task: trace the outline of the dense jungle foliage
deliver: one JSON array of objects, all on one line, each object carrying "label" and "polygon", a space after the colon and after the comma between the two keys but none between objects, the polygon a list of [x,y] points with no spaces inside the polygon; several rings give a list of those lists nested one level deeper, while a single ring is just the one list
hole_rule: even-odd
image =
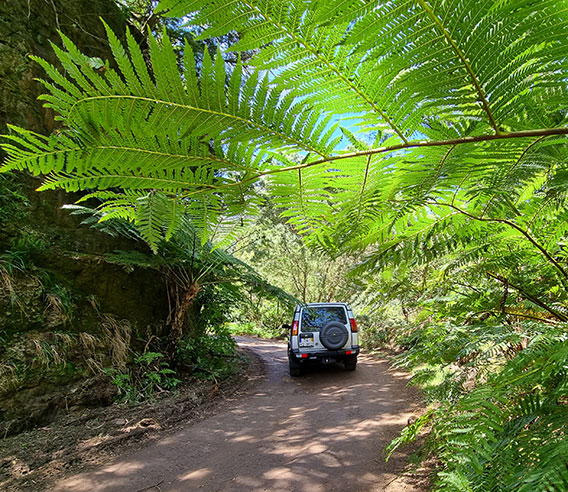
[{"label": "dense jungle foliage", "polygon": [[[223,314],[275,329],[291,297],[263,283],[269,281],[300,300],[349,300],[364,322],[367,347],[393,345],[403,348],[395,363],[413,370],[414,382],[425,388],[431,409],[405,430],[393,448],[428,430],[425,452],[438,458],[435,491],[568,491],[567,209],[567,93],[568,2],[560,0],[316,0],[163,0],[145,17],[155,23],[144,47],[130,31],[124,36],[106,27],[112,60],[89,57],[63,35],[64,49],[54,46],[61,68],[36,58],[45,71],[45,104],[55,112],[62,127],[47,137],[13,125],[2,146],[7,155],[2,171],[26,170],[45,177],[41,188],[80,192],[99,225],[127,229],[154,251],[110,257],[121,264],[161,270],[167,277],[174,306],[168,333],[170,355],[181,346],[186,315],[196,296],[208,283],[235,308]],[[227,285],[238,276],[241,287],[263,286],[236,294]],[[274,292],[279,301],[261,300],[261,292]]]},{"label": "dense jungle foliage", "polygon": [[[82,196],[59,192],[35,193],[40,181],[23,173],[0,174],[0,435],[5,437],[48,424],[69,410],[106,405],[114,401],[134,403],[170,395],[197,378],[211,381],[215,385],[242,367],[225,324],[247,308],[251,296],[264,302],[275,297],[284,311],[295,300],[283,291],[268,284],[251,267],[222,249],[213,249],[211,242],[201,243],[188,222],[154,255],[133,225],[120,220],[98,221],[97,201],[89,200],[73,206],[68,205]],[[56,64],[56,57],[47,39],[58,41],[58,27],[92,55],[108,59],[112,54],[105,39],[104,24],[91,22],[101,14],[114,29],[125,32],[127,24],[143,50],[147,39],[141,30],[151,23],[156,30],[165,27],[173,37],[188,38],[198,60],[206,48],[214,50],[220,40],[197,41],[180,29],[175,19],[152,20],[145,1],[117,5],[111,0],[72,0],[52,5],[41,0],[23,1],[0,5],[0,33],[10,33],[0,44],[0,97],[4,104],[0,127],[4,133],[6,119],[44,133],[56,127],[52,113],[33,102],[40,90],[30,77],[40,74],[41,68],[29,60],[28,53],[40,53]],[[1,462],[2,473],[11,467]]]}]

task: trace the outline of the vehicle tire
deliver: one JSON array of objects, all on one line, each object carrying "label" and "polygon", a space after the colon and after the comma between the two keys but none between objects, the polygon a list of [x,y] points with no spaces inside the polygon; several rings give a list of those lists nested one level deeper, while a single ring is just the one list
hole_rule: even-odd
[{"label": "vehicle tire", "polygon": [[342,323],[333,321],[328,323],[322,327],[319,337],[322,344],[329,350],[337,350],[344,346],[348,338],[348,332],[346,327]]},{"label": "vehicle tire", "polygon": [[302,375],[303,369],[302,365],[294,360],[290,357],[289,358],[289,372],[291,377],[298,377]]},{"label": "vehicle tire", "polygon": [[357,361],[357,357],[356,355],[354,356],[349,356],[344,359],[344,366],[346,371],[352,371],[356,370]]}]

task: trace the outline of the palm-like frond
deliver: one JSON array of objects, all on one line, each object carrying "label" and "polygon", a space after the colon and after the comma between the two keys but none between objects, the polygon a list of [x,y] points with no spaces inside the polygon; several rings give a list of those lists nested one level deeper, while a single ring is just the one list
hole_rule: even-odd
[{"label": "palm-like frond", "polygon": [[456,483],[461,483],[460,490],[483,491],[487,490],[558,491],[564,490],[567,484],[566,461],[567,440],[565,431],[566,409],[561,400],[566,389],[561,367],[566,361],[567,352],[565,343],[553,335],[548,341],[537,340],[520,356],[511,361],[501,373],[493,378],[487,386],[465,397],[452,409],[444,409],[440,413],[447,412],[453,416],[434,430],[440,441],[440,451],[448,467],[439,474],[438,490],[455,490]]},{"label": "palm-like frond", "polygon": [[[539,4],[464,0],[394,0],[389,2],[232,0],[228,4],[213,0],[163,0],[158,9],[175,15],[188,14],[189,23],[206,26],[203,37],[237,31],[241,40],[233,49],[253,49],[257,52],[250,63],[257,69],[244,78],[238,65],[228,77],[221,53],[212,60],[207,51],[199,68],[187,46],[183,67],[178,67],[172,44],[164,34],[159,42],[150,36],[149,65],[130,34],[124,48],[112,32],[108,32],[116,68],[97,69],[64,37],[65,50],[55,48],[66,74],[40,60],[50,79],[44,83],[50,94],[42,96],[66,124],[62,132],[47,139],[15,129],[4,146],[10,155],[4,169],[23,168],[49,175],[45,187],[62,186],[67,189],[103,189],[158,190],[177,202],[201,203],[201,216],[213,221],[221,217],[246,218],[246,203],[253,203],[253,182],[264,178],[293,223],[324,245],[332,233],[348,248],[382,242],[385,251],[405,237],[422,237],[420,230],[440,230],[463,211],[473,220],[515,218],[513,227],[524,228],[518,210],[546,182],[558,187],[556,173],[564,172],[564,138],[567,131],[560,108],[568,101],[565,86],[565,56],[568,3],[548,0]],[[346,117],[362,140],[373,141],[378,131],[382,148],[359,147],[346,128],[343,137],[357,147],[355,152],[338,151],[338,121]],[[549,212],[534,212],[545,218]]]},{"label": "palm-like frond", "polygon": [[[144,231],[142,235],[154,248],[164,231],[167,238],[178,228],[181,213],[189,214],[205,239],[212,233],[229,237],[235,233],[235,225],[245,223],[247,214],[254,212],[254,200],[251,194],[250,182],[269,167],[292,165],[288,156],[301,152],[322,157],[331,152],[337,140],[328,127],[329,119],[291,98],[274,91],[267,83],[266,77],[255,75],[242,82],[239,66],[227,80],[223,58],[219,53],[214,61],[205,54],[199,80],[192,54],[186,56],[182,81],[173,50],[166,35],[160,44],[152,37],[149,42],[153,71],[147,68],[143,55],[131,36],[127,35],[128,55],[110,29],[108,33],[118,71],[109,68],[99,71],[63,36],[66,51],[54,47],[66,73],[66,78],[44,61],[38,59],[52,80],[44,83],[51,93],[42,96],[68,127],[48,137],[13,127],[3,147],[9,154],[2,170],[23,169],[47,176],[42,189],[61,187],[68,191],[120,189],[133,191],[104,205],[105,216],[117,214],[135,222]],[[215,192],[224,188],[223,196]]]}]

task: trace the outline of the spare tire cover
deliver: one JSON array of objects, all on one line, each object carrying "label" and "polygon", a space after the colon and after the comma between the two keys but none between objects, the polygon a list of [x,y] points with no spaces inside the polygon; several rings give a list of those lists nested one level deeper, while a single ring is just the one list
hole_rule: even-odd
[{"label": "spare tire cover", "polygon": [[336,321],[327,323],[321,330],[320,333],[320,341],[325,347],[329,349],[334,350],[338,349],[344,346],[347,341],[348,337],[348,332],[346,326],[339,322]]}]

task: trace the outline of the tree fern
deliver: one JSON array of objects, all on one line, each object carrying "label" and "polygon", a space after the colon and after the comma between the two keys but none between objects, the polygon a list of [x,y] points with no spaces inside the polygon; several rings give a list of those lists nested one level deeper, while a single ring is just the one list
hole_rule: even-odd
[{"label": "tree fern", "polygon": [[456,476],[472,490],[562,491],[566,486],[566,451],[567,441],[565,433],[566,409],[558,398],[565,393],[565,377],[566,345],[559,340],[545,343],[537,342],[518,357],[509,363],[501,374],[493,378],[488,386],[462,399],[456,409],[444,409],[454,416],[437,430],[442,455],[448,464],[447,470],[440,474],[439,490],[454,490]]},{"label": "tree fern", "polygon": [[[237,223],[244,223],[247,214],[255,211],[249,185],[243,183],[270,167],[292,164],[286,156],[301,151],[323,156],[334,147],[333,130],[324,131],[330,122],[288,96],[281,96],[267,85],[265,76],[254,75],[241,84],[239,66],[234,71],[230,80],[226,80],[223,58],[219,53],[214,61],[205,53],[199,82],[193,58],[188,54],[182,82],[170,41],[163,35],[161,43],[150,37],[150,53],[153,65],[152,74],[147,68],[142,54],[130,35],[128,39],[129,55],[109,29],[109,39],[119,71],[107,67],[102,71],[93,70],[89,59],[80,53],[70,41],[63,37],[66,50],[55,49],[68,77],[62,76],[55,68],[38,59],[53,81],[44,83],[51,93],[43,97],[69,128],[47,138],[22,129],[13,128],[4,146],[9,155],[2,170],[28,169],[34,173],[48,175],[42,189],[61,187],[68,191],[117,189],[150,191],[127,195],[105,206],[105,216],[119,215],[134,221],[144,230],[143,236],[154,247],[164,233],[168,238],[178,228],[180,211],[190,214],[205,241],[213,230],[229,232]],[[219,218],[229,221],[230,228],[217,224]],[[169,197],[170,204],[157,200],[156,196]],[[224,188],[223,197],[213,192]]]},{"label": "tree fern", "polygon": [[[51,80],[43,82],[51,94],[42,96],[69,128],[49,140],[16,131],[5,146],[10,156],[6,168],[25,168],[51,174],[48,186],[60,184],[68,189],[122,187],[129,189],[159,189],[171,195],[187,189],[193,200],[217,191],[230,203],[264,175],[295,223],[325,242],[321,229],[334,228],[363,246],[396,234],[395,224],[431,205],[430,197],[448,196],[460,189],[477,187],[476,204],[484,195],[492,197],[484,207],[502,207],[509,192],[503,183],[520,183],[516,175],[529,169],[514,163],[527,153],[535,156],[546,135],[568,133],[555,113],[565,97],[563,71],[566,18],[562,2],[543,2],[537,10],[530,3],[404,0],[382,3],[239,0],[221,8],[219,1],[163,1],[158,10],[189,14],[192,24],[208,24],[203,36],[238,31],[242,42],[233,49],[257,49],[251,63],[259,69],[243,79],[238,65],[228,80],[220,53],[212,60],[206,52],[198,71],[190,49],[186,49],[182,77],[168,36],[150,40],[150,68],[132,37],[127,34],[127,50],[109,30],[109,40],[118,69],[97,69],[64,37],[65,50],[57,50],[65,75],[39,59]],[[380,148],[339,152],[334,122],[348,114],[358,132],[384,131]],[[305,202],[298,203],[300,178]],[[550,93],[555,95],[549,109],[544,106]],[[238,151],[227,157],[227,144]],[[525,179],[539,180],[537,170]],[[556,138],[555,148],[564,144]]]}]

